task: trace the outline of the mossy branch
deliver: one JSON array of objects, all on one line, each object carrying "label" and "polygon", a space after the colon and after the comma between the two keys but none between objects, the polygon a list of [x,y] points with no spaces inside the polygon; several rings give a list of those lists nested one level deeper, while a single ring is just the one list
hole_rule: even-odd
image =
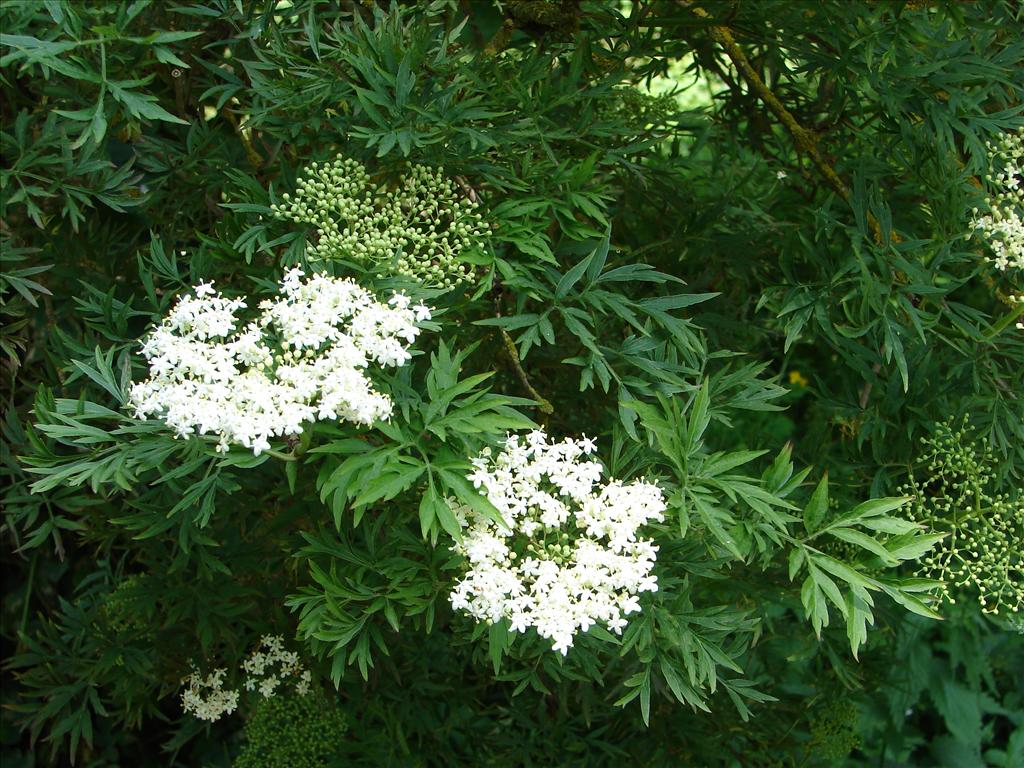
[{"label": "mossy branch", "polygon": [[514,341],[508,332],[503,328],[499,328],[505,351],[517,376],[532,398],[537,401],[539,410],[543,413],[549,415],[554,412],[553,405],[536,390],[530,381],[527,374],[522,366],[520,357]]},{"label": "mossy branch", "polygon": [[248,129],[244,128],[236,116],[229,109],[225,109],[220,112],[233,127],[239,137],[245,151],[248,160],[254,169],[260,169],[263,164],[263,158],[256,149],[250,137],[247,133]]},{"label": "mossy branch", "polygon": [[510,19],[506,19],[492,38],[485,46],[484,52],[487,57],[493,57],[505,50],[509,44],[516,27],[515,22]]}]

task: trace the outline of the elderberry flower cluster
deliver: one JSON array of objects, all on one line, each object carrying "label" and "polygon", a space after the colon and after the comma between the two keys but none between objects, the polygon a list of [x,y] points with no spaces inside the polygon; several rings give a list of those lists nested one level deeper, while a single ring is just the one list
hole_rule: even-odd
[{"label": "elderberry flower cluster", "polygon": [[462,528],[463,541],[454,548],[468,560],[468,571],[449,596],[453,607],[491,624],[506,618],[512,631],[520,632],[534,626],[541,637],[550,638],[556,651],[566,654],[577,632],[585,632],[598,621],[619,634],[627,624],[624,616],[639,611],[638,593],[657,590],[657,578],[651,574],[659,547],[638,535],[639,527],[652,520],[661,521],[666,507],[660,487],[642,480],[626,484],[613,480],[602,483],[603,468],[599,462],[586,459],[596,448],[590,439],[551,441],[543,431],[533,431],[523,438],[509,435],[500,453],[493,457],[489,450],[473,460],[474,471],[468,477],[501,514],[504,524],[457,503],[449,502]]},{"label": "elderberry flower cluster", "polygon": [[299,268],[287,273],[279,286],[279,298],[260,303],[261,316],[238,331],[237,311],[245,307],[245,301],[223,297],[211,284],[200,283],[191,294],[183,296],[143,344],[142,352],[149,363],[150,377],[132,387],[130,401],[138,418],[156,415],[183,437],[193,433],[219,435],[218,450],[226,451],[232,442],[250,449],[257,455],[270,448],[270,438],[301,434],[305,421],[342,419],[365,425],[389,417],[393,404],[388,396],[375,390],[366,373],[371,364],[399,367],[412,357],[408,349],[420,333],[416,323],[430,318],[430,310],[397,293],[384,305],[353,281],[318,274],[306,279]]},{"label": "elderberry flower cluster", "polygon": [[[245,675],[244,690],[257,692],[264,699],[273,697],[283,685],[290,682],[295,695],[304,696],[310,691],[311,673],[300,664],[297,653],[285,650],[283,637],[268,635],[261,638],[260,643],[241,666]],[[202,720],[214,722],[224,715],[233,713],[238,706],[240,694],[237,689],[224,689],[227,668],[218,668],[205,677],[195,670],[181,682],[186,687],[181,696],[183,710]]]},{"label": "elderberry flower cluster", "polygon": [[301,696],[306,694],[309,690],[311,679],[311,673],[300,665],[297,653],[285,650],[283,637],[267,635],[261,638],[260,644],[243,663],[242,668],[246,675],[244,687],[248,691],[257,690],[265,698],[273,696],[280,685],[289,680],[293,681],[295,693]]},{"label": "elderberry flower cluster", "polygon": [[923,475],[920,480],[912,475],[900,492],[914,496],[911,518],[946,536],[922,560],[924,575],[945,581],[945,599],[954,603],[958,591],[974,592],[984,612],[1008,618],[1024,614],[1024,552],[1020,546],[1024,536],[1024,498],[991,492],[996,459],[990,447],[977,448],[963,425],[957,428],[946,422],[939,427],[934,435],[924,439]]},{"label": "elderberry flower cluster", "polygon": [[996,189],[986,200],[987,213],[981,214],[976,208],[973,227],[983,233],[993,254],[993,263],[999,270],[1024,269],[1024,132],[1007,133],[996,143],[988,142],[991,170],[985,180]]},{"label": "elderberry flower cluster", "polygon": [[450,288],[470,279],[471,269],[462,258],[479,245],[488,230],[476,209],[478,205],[472,193],[467,197],[455,182],[424,166],[413,165],[393,189],[373,182],[365,166],[355,160],[338,155],[332,162],[311,164],[299,180],[295,195],[282,194],[283,203],[271,206],[279,218],[314,225],[318,234],[311,248],[315,257],[325,260],[344,259],[368,265],[380,276],[395,274],[415,279],[425,284]]},{"label": "elderberry flower cluster", "polygon": [[214,722],[224,715],[234,712],[238,704],[239,695],[236,690],[223,690],[226,668],[218,668],[204,678],[196,670],[181,682],[188,686],[182,694],[181,700],[184,711],[193,715],[199,719]]}]

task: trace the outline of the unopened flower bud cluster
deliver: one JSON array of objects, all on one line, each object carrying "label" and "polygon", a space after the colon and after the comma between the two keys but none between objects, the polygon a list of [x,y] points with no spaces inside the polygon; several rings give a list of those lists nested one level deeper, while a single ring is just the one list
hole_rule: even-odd
[{"label": "unopened flower bud cluster", "polygon": [[271,207],[283,219],[314,225],[318,235],[312,249],[315,257],[325,260],[342,259],[369,265],[379,276],[394,274],[411,278],[432,286],[452,287],[471,278],[472,268],[461,258],[480,246],[488,231],[477,209],[477,202],[464,194],[457,184],[443,175],[443,171],[413,164],[392,190],[372,180],[365,166],[355,160],[338,155],[332,162],[311,164],[299,180],[296,194],[282,194],[282,202]]},{"label": "unopened flower bud cluster", "polygon": [[963,426],[956,428],[947,423],[940,426],[935,435],[923,440],[925,476],[919,481],[914,476],[900,491],[915,497],[910,517],[947,536],[922,560],[923,574],[946,582],[945,599],[954,603],[958,592],[974,593],[984,612],[1009,617],[1024,613],[1024,512],[1024,498],[1015,498],[990,491],[996,458],[988,446],[978,449]]},{"label": "unopened flower bud cluster", "polygon": [[238,331],[237,312],[246,306],[244,300],[224,298],[211,284],[200,283],[190,295],[183,296],[143,345],[142,352],[149,363],[150,377],[131,388],[130,401],[138,418],[158,416],[183,437],[193,433],[219,435],[219,450],[226,451],[230,444],[240,444],[258,454],[270,448],[270,438],[300,434],[306,421],[340,419],[366,425],[389,417],[393,404],[388,396],[375,390],[365,372],[371,365],[400,366],[412,357],[408,349],[420,333],[416,323],[430,318],[430,310],[397,293],[384,305],[353,281],[316,274],[306,280],[298,268],[287,273],[279,286],[280,297],[260,303],[261,316]]},{"label": "unopened flower bud cluster", "polygon": [[669,93],[651,94],[634,87],[614,88],[607,98],[598,103],[598,113],[603,117],[618,117],[633,130],[640,132],[653,128],[663,128],[668,121],[679,112],[680,108],[675,95]]},{"label": "unopened flower bud cluster", "polygon": [[[311,673],[300,664],[296,653],[285,650],[283,637],[267,635],[261,638],[260,644],[242,664],[245,679],[243,685],[245,690],[254,691],[264,698],[272,698],[283,685],[292,685],[295,695],[304,696],[310,691]],[[181,696],[183,711],[203,720],[213,722],[237,710],[240,694],[237,689],[224,689],[227,668],[218,668],[205,677],[195,671],[181,682],[186,687]]]},{"label": "unopened flower bud cluster", "polygon": [[999,270],[1024,269],[1024,132],[1007,133],[996,143],[988,143],[991,170],[985,181],[996,190],[986,200],[987,212],[983,214],[976,209],[973,227],[983,233],[993,254],[993,263]]},{"label": "unopened flower bud cluster", "polygon": [[502,515],[506,527],[466,506],[450,502],[462,529],[463,540],[454,547],[468,562],[467,574],[454,588],[450,597],[453,607],[490,624],[506,618],[515,633],[534,626],[541,637],[553,639],[553,648],[565,655],[579,632],[585,632],[599,621],[618,634],[628,624],[624,617],[640,610],[637,594],[658,589],[652,572],[658,549],[651,540],[639,537],[639,528],[651,520],[661,521],[666,507],[660,487],[642,480],[627,484],[613,480],[602,482],[603,468],[599,462],[585,458],[596,450],[590,439],[551,441],[543,431],[533,431],[523,438],[511,435],[495,457],[487,451],[473,460],[474,471],[468,477]]}]

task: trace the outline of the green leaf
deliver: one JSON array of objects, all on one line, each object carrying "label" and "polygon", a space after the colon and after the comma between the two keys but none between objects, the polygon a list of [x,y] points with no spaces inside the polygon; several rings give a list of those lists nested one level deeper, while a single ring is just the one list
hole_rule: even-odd
[{"label": "green leaf", "polygon": [[884,515],[889,512],[900,508],[910,501],[912,497],[887,497],[870,500],[858,505],[852,510],[833,521],[828,527],[837,526],[848,526],[856,522],[866,525],[863,521]]},{"label": "green leaf", "polygon": [[640,686],[640,701],[642,717],[645,725],[650,726],[650,702],[651,690],[650,667],[647,667],[643,680]]},{"label": "green leaf", "polygon": [[947,679],[942,681],[940,695],[936,696],[936,703],[950,732],[956,737],[957,741],[974,750],[980,751],[982,740],[982,714],[978,692],[965,687],[955,681]]},{"label": "green leaf", "polygon": [[837,585],[829,576],[819,569],[813,566],[809,566],[809,576],[813,581],[815,585],[825,596],[840,612],[845,618],[847,613],[846,603]]},{"label": "green leaf", "polygon": [[411,487],[427,468],[421,463],[417,462],[409,466],[388,466],[376,477],[369,481],[356,497],[352,506],[356,508],[370,505],[379,501],[388,501]]},{"label": "green leaf", "polygon": [[105,355],[101,354],[100,349],[96,347],[95,354],[95,367],[90,366],[78,360],[72,360],[72,364],[81,372],[111,395],[117,402],[123,404],[125,400],[125,395],[121,390],[112,368],[112,349]]},{"label": "green leaf", "polygon": [[930,534],[911,534],[894,537],[885,543],[885,547],[890,554],[899,561],[918,560],[935,546],[939,541],[945,538],[947,534],[934,533]]},{"label": "green leaf", "polygon": [[853,658],[858,658],[859,649],[867,641],[867,624],[874,622],[873,616],[867,604],[852,591],[846,594],[847,618],[847,634]]},{"label": "green leaf", "polygon": [[707,301],[720,295],[720,293],[705,293],[701,294],[677,294],[669,296],[649,298],[641,301],[636,305],[645,312],[660,311],[669,311],[683,308]]},{"label": "green leaf", "polygon": [[109,82],[108,86],[112,96],[126,107],[130,114],[136,117],[187,125],[188,122],[177,117],[168,112],[157,103],[156,97],[146,94],[138,94],[123,88],[113,82]]},{"label": "green leaf", "polygon": [[668,657],[662,656],[660,660],[659,668],[670,690],[678,701],[705,712],[711,712],[705,700],[673,667]]},{"label": "green leaf", "polygon": [[[479,514],[500,524],[507,527],[506,523],[500,512],[463,477],[447,469],[441,469],[439,475],[444,485],[461,501]],[[453,514],[451,520],[458,527]]]},{"label": "green leaf", "polygon": [[820,638],[821,629],[828,625],[829,617],[824,595],[812,575],[808,575],[803,582],[801,590],[801,600],[807,617],[811,622],[816,635]]},{"label": "green leaf", "polygon": [[921,600],[911,594],[896,581],[885,581],[879,580],[881,588],[896,602],[912,612],[927,618],[942,620],[942,616]]},{"label": "green leaf", "polygon": [[439,500],[434,503],[434,511],[443,529],[458,542],[462,541],[461,527],[454,513],[446,500]]},{"label": "green leaf", "polygon": [[795,547],[790,553],[788,560],[788,577],[790,581],[793,581],[800,571],[806,561],[806,553],[802,547]]},{"label": "green leaf", "polygon": [[698,495],[693,495],[694,508],[697,512],[699,517],[704,525],[716,541],[723,546],[735,557],[740,560],[745,560],[746,554],[741,548],[738,541],[727,529],[735,523],[734,518],[725,510]]},{"label": "green leaf", "polygon": [[585,257],[572,267],[560,279],[556,285],[554,295],[556,301],[564,298],[567,294],[583,275],[594,257],[594,252]]},{"label": "green leaf", "polygon": [[738,451],[729,453],[717,453],[708,457],[701,467],[701,476],[706,477],[713,477],[745,464],[765,454],[767,450]]},{"label": "green leaf", "polygon": [[880,588],[875,580],[832,557],[818,553],[812,556],[815,565],[841,579],[853,587],[861,589],[876,589]]},{"label": "green leaf", "polygon": [[203,31],[157,31],[143,38],[142,42],[153,44],[176,42],[187,40],[201,35]]},{"label": "green leaf", "polygon": [[587,283],[594,283],[604,268],[610,248],[610,240],[611,226],[609,223],[604,236],[591,256],[587,269]]},{"label": "green leaf", "polygon": [[488,650],[494,673],[497,677],[500,671],[500,665],[502,657],[509,647],[511,639],[507,620],[501,619],[500,621],[492,623],[488,628]]},{"label": "green leaf", "polygon": [[803,519],[805,530],[809,533],[814,533],[820,526],[828,510],[828,473],[826,472],[819,482],[803,512]]},{"label": "green leaf", "polygon": [[98,144],[102,141],[106,133],[107,127],[107,121],[105,116],[104,101],[102,93],[94,109],[94,113],[89,126],[89,132],[92,136],[94,142]]},{"label": "green leaf", "polygon": [[435,489],[432,475],[428,473],[428,486],[420,500],[418,509],[418,513],[421,529],[421,535],[425,538],[427,538],[433,527],[435,520],[438,520],[438,514],[437,505],[441,504],[445,504],[444,500],[439,498]]},{"label": "green leaf", "polygon": [[705,378],[691,403],[687,419],[685,436],[686,440],[685,446],[689,453],[694,450],[707,427],[710,420],[709,410],[710,400],[709,380]]},{"label": "green leaf", "polygon": [[287,461],[283,463],[290,494],[294,495],[295,493],[296,483],[298,471],[298,461]]},{"label": "green leaf", "polygon": [[875,555],[887,566],[893,566],[898,564],[899,560],[895,557],[881,544],[871,537],[857,530],[850,528],[832,528],[827,532],[833,537],[852,544]]}]

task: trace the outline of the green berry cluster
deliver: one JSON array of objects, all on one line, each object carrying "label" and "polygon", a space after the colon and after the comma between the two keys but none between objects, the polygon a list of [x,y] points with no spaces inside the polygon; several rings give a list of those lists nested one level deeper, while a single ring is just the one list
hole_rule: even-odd
[{"label": "green berry cluster", "polygon": [[233,768],[323,768],[329,764],[337,752],[339,743],[347,727],[346,718],[322,691],[314,690],[304,695],[282,692],[259,701],[245,725],[243,733],[246,743],[240,755],[233,761]]},{"label": "green berry cluster", "polygon": [[849,700],[837,697],[832,699],[815,711],[810,724],[810,738],[807,747],[814,757],[827,759],[831,765],[847,758],[852,751],[860,745],[857,707]]},{"label": "green berry cluster", "polygon": [[381,277],[391,274],[412,278],[428,285],[451,288],[472,278],[472,268],[465,263],[464,257],[481,246],[489,231],[471,191],[468,197],[457,183],[443,176],[443,169],[436,170],[413,164],[393,188],[373,181],[365,166],[357,161],[338,154],[332,162],[312,163],[298,182],[296,195],[283,194],[282,203],[271,206],[279,218],[313,225],[318,233],[312,250],[317,259],[345,259],[368,265]]},{"label": "green berry cluster", "polygon": [[153,603],[152,596],[147,588],[147,577],[139,574],[129,576],[118,582],[113,591],[103,599],[101,614],[108,627],[117,634],[129,633],[138,634],[148,630],[149,626],[147,616]]},{"label": "green berry cluster", "polygon": [[653,95],[631,87],[613,89],[610,98],[600,103],[599,112],[606,117],[617,116],[629,125],[631,130],[639,132],[645,130],[650,126],[661,127],[679,111],[679,106],[674,96],[667,94]]},{"label": "green berry cluster", "polygon": [[1024,498],[993,492],[994,478],[991,468],[997,463],[989,445],[978,447],[963,423],[957,428],[948,422],[940,425],[935,434],[923,440],[922,477],[920,483],[913,473],[901,492],[915,497],[910,514],[917,521],[947,536],[921,561],[925,575],[945,581],[945,598],[954,603],[957,589],[975,592],[983,611],[1008,618],[1024,611],[1024,553],[1020,544],[1024,539]]}]

